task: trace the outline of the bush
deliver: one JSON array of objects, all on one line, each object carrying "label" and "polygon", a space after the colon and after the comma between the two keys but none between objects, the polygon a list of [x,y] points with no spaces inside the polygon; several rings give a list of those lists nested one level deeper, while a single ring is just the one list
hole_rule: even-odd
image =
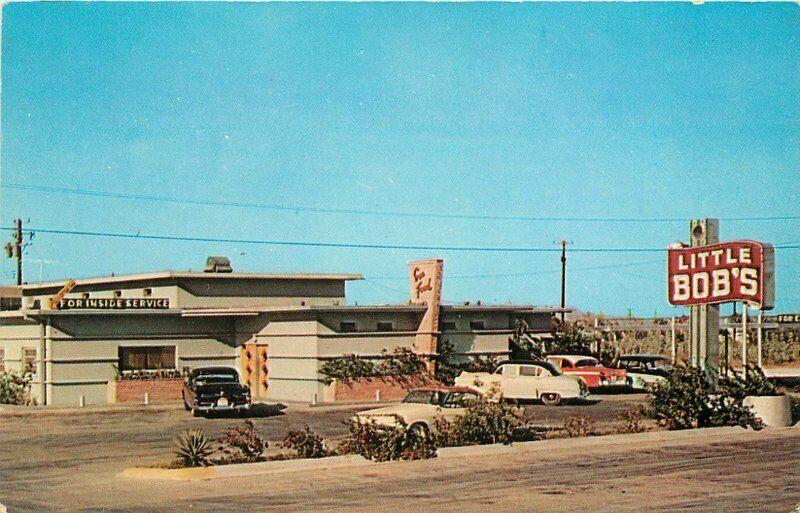
[{"label": "bush", "polygon": [[464,414],[449,422],[442,419],[436,419],[434,429],[437,445],[444,447],[455,446],[492,444],[497,443],[509,444],[513,442],[535,439],[536,437],[529,425],[529,420],[522,410],[506,402],[495,402],[484,400],[479,400],[468,406]]},{"label": "bush", "polygon": [[427,366],[425,361],[411,350],[406,348],[398,347],[390,353],[383,351],[380,362],[376,363],[374,361],[351,354],[329,360],[322,364],[318,372],[324,376],[323,383],[330,384],[334,379],[338,379],[346,383],[358,379],[368,378],[393,379],[404,383],[413,377],[427,374]]},{"label": "bush", "polygon": [[18,374],[13,372],[0,372],[0,404],[24,405],[30,402],[29,395],[30,382],[31,378],[29,373]]},{"label": "bush", "polygon": [[349,435],[337,448],[337,454],[358,454],[368,459],[379,462],[395,460],[412,460],[433,458],[436,454],[436,446],[432,436],[419,436],[408,430],[408,426],[401,419],[397,419],[398,426],[391,428],[377,425],[372,421],[363,423],[356,420],[349,421]]},{"label": "bush", "polygon": [[588,417],[584,415],[577,416],[572,416],[566,419],[564,425],[564,430],[568,437],[585,437],[595,434],[595,429],[593,421]]},{"label": "bush", "polygon": [[223,457],[223,463],[245,463],[265,460],[264,452],[268,447],[268,443],[256,433],[254,425],[251,420],[246,420],[243,426],[228,429],[218,441]]},{"label": "bush", "polygon": [[643,415],[641,409],[637,408],[632,408],[623,411],[619,417],[622,422],[621,426],[617,431],[624,434],[640,433],[645,430],[641,423]]},{"label": "bush", "polygon": [[708,373],[701,369],[684,366],[675,368],[664,381],[658,383],[651,388],[652,397],[648,406],[649,414],[661,424],[669,429],[681,429],[720,426],[739,426],[759,429],[761,424],[748,407],[743,406],[742,401],[746,392],[756,390],[760,385],[743,381],[739,381],[735,378],[719,377],[717,384]]},{"label": "bush", "polygon": [[211,464],[210,456],[215,452],[210,442],[206,437],[202,430],[197,429],[185,431],[175,439],[176,448],[175,453],[179,459],[179,463],[186,467],[194,467],[207,466]]},{"label": "bush", "polygon": [[284,448],[295,450],[298,458],[320,458],[328,456],[330,452],[325,449],[323,438],[312,432],[309,426],[306,424],[303,430],[292,430],[288,431],[280,446]]}]

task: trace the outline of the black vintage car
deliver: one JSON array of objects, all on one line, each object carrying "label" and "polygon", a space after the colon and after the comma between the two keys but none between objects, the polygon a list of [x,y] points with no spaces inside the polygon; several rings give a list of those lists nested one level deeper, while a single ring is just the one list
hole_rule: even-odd
[{"label": "black vintage car", "polygon": [[230,367],[211,366],[195,368],[185,379],[182,390],[182,396],[185,409],[192,412],[196,416],[213,412],[237,412],[244,413],[250,410],[251,403],[250,390],[241,384],[237,370]]}]

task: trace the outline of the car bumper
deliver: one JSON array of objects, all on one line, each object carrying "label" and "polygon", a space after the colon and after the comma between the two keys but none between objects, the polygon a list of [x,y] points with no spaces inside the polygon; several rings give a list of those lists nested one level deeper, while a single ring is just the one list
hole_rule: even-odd
[{"label": "car bumper", "polygon": [[203,412],[207,412],[211,411],[215,412],[236,411],[248,411],[251,406],[249,403],[240,403],[236,404],[221,405],[211,404],[200,404],[193,407],[198,411]]}]

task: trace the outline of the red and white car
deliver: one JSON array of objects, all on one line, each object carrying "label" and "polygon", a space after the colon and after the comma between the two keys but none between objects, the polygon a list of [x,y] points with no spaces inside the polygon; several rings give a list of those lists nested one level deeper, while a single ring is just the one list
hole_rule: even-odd
[{"label": "red and white car", "polygon": [[628,386],[627,372],[623,369],[613,369],[602,365],[596,358],[587,356],[577,355],[550,355],[545,359],[552,364],[559,370],[565,374],[577,377],[583,381],[588,388],[611,387],[624,387]]}]

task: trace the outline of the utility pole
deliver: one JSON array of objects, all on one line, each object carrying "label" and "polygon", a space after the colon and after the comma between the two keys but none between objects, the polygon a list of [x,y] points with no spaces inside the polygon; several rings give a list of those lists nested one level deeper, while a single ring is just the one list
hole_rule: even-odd
[{"label": "utility pole", "polygon": [[22,285],[22,270],[23,240],[22,219],[16,219],[14,223],[13,242],[7,243],[5,247],[6,255],[9,258],[16,258],[17,263],[16,280],[18,286]]},{"label": "utility pole", "polygon": [[561,301],[560,305],[562,310],[560,315],[561,319],[562,327],[565,326],[565,312],[564,312],[566,301],[566,247],[569,242],[565,240],[560,241],[562,251],[561,252]]}]

